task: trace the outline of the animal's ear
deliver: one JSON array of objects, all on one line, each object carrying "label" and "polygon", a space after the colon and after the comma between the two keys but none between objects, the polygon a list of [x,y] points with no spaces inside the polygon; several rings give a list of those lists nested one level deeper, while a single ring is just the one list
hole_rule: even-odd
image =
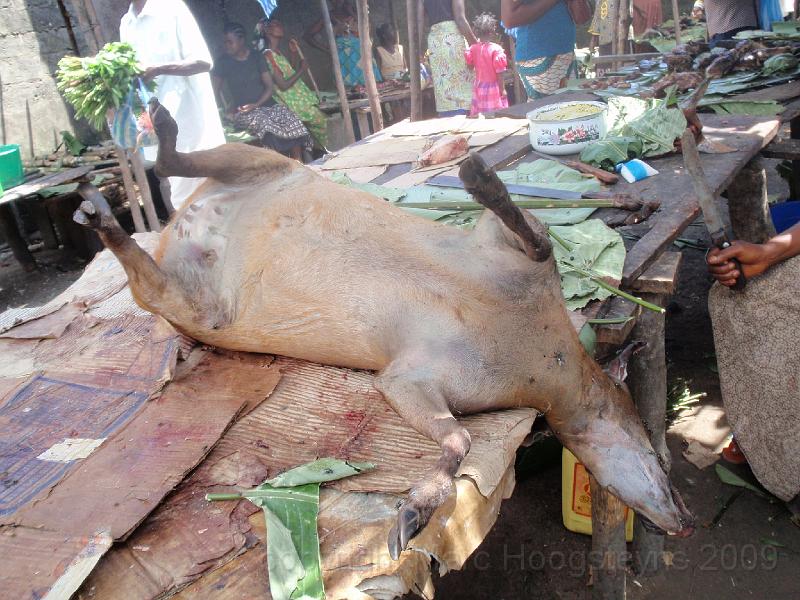
[{"label": "animal's ear", "polygon": [[632,342],[622,350],[610,361],[604,366],[604,370],[617,385],[622,385],[627,377],[627,369],[628,363],[632,356],[646,346],[646,342],[639,341]]}]

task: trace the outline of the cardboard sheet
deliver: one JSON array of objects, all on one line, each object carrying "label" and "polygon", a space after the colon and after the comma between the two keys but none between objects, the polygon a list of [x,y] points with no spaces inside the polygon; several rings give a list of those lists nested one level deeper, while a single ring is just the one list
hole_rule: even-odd
[{"label": "cardboard sheet", "polygon": [[[238,422],[220,442],[217,451],[223,455],[238,451],[248,453],[269,466],[271,476],[296,465],[327,456],[350,460],[375,462],[378,468],[369,473],[335,482],[333,486],[343,490],[405,493],[440,457],[439,447],[410,428],[372,385],[373,374],[283,358],[277,362],[283,373],[282,379],[269,401]],[[472,477],[485,497],[490,495],[501,479],[521,442],[531,429],[536,413],[533,409],[514,409],[464,417],[458,420],[470,431],[472,442],[470,451],[458,472]]]},{"label": "cardboard sheet", "polygon": [[350,169],[358,167],[384,166],[394,164],[414,162],[422,152],[428,140],[420,137],[411,137],[409,138],[393,138],[349,146],[339,152],[337,156],[326,161],[321,166],[321,170],[335,170]]},{"label": "cardboard sheet", "polygon": [[[0,313],[0,332],[4,332],[20,324],[43,317],[55,312],[67,304],[74,304],[78,306],[91,306],[117,293],[126,286],[127,278],[120,264],[110,251],[104,250],[96,255],[86,268],[81,277],[66,290],[46,304],[39,307],[29,307],[13,308]],[[133,237],[142,248],[152,254],[158,245],[159,234],[152,232],[134,234]]]},{"label": "cardboard sheet", "polygon": [[[247,558],[242,571],[223,567],[245,551],[260,552],[262,514],[249,502],[206,503],[203,494],[252,487],[288,468],[324,455],[377,462],[378,470],[324,487],[319,524],[327,586],[332,589],[347,589],[349,595],[334,594],[328,597],[360,597],[356,586],[374,575],[368,586],[413,589],[430,581],[430,555],[440,555],[448,568],[458,568],[483,538],[496,517],[499,503],[513,489],[513,466],[516,450],[530,430],[535,411],[522,409],[483,414],[461,419],[472,435],[472,449],[461,467],[457,493],[438,512],[429,538],[419,552],[405,553],[398,564],[389,559],[385,538],[395,514],[399,495],[439,458],[440,449],[407,426],[372,386],[372,374],[282,358],[275,361],[283,376],[269,399],[232,425],[211,453],[162,505],[122,544],[111,550],[82,588],[93,590],[95,598],[113,597],[113,591],[123,586],[128,600],[171,594],[189,584],[184,597],[202,597],[212,584],[252,598],[264,586],[267,569],[250,570],[263,560]],[[221,567],[212,583],[195,581]]]}]

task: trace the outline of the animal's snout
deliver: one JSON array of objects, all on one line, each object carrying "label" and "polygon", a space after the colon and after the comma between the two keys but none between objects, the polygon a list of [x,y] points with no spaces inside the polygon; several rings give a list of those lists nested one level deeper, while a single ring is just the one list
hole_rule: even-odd
[{"label": "animal's snout", "polygon": [[673,485],[670,485],[670,491],[676,508],[678,512],[677,518],[680,528],[674,531],[666,531],[641,514],[637,515],[644,528],[651,533],[662,535],[666,535],[683,538],[691,536],[695,530],[695,518],[688,510],[679,493]]}]

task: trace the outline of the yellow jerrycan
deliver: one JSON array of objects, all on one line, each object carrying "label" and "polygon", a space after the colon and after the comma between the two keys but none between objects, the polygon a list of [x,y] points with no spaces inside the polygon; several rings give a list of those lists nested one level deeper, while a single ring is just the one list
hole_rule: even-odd
[{"label": "yellow jerrycan", "polygon": [[[563,448],[562,459],[562,516],[565,527],[571,531],[591,535],[592,531],[591,508],[591,497],[589,475],[585,468],[567,448]],[[626,541],[632,541],[633,531],[634,511],[625,506],[625,529]]]}]

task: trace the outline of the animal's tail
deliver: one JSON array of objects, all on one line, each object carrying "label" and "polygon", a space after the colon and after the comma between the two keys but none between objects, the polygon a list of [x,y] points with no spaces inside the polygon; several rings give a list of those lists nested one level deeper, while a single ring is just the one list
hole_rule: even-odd
[{"label": "animal's tail", "polygon": [[476,152],[471,152],[469,157],[461,164],[459,175],[467,191],[471,193],[475,200],[496,214],[507,227],[520,238],[526,253],[533,261],[540,262],[549,258],[552,251],[546,228],[532,215],[523,213],[512,201],[506,187],[496,174]]}]

